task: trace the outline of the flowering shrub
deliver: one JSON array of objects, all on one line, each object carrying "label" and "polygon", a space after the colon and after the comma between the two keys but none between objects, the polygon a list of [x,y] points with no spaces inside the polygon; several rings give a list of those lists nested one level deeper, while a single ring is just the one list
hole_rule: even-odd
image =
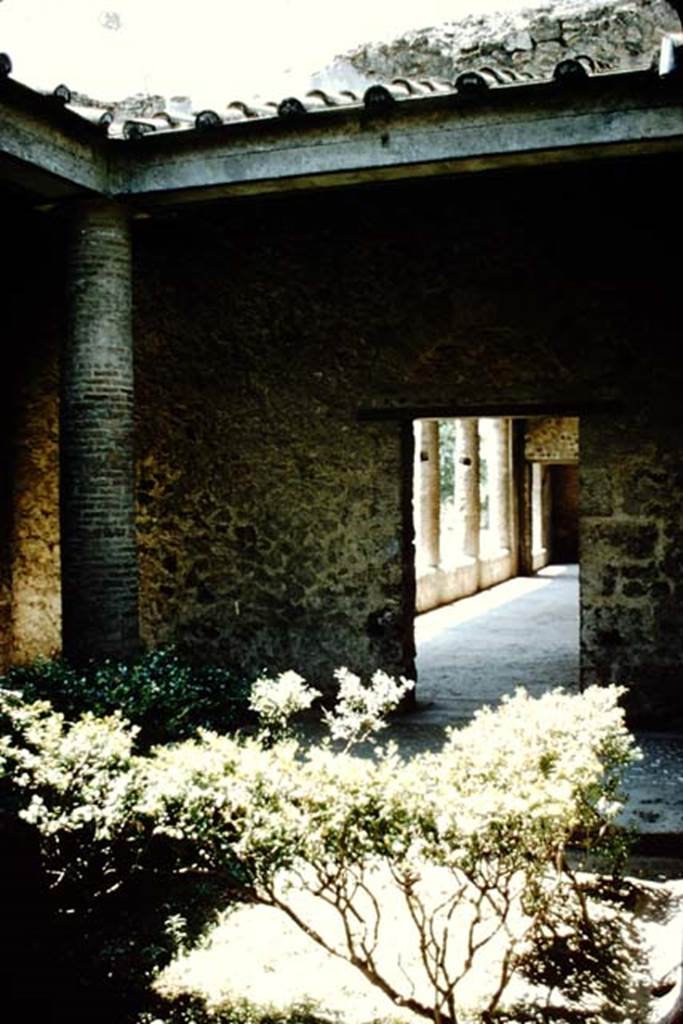
[{"label": "flowering shrub", "polygon": [[[76,723],[67,723],[61,713],[55,713],[46,700],[27,704],[13,691],[0,691],[0,708],[9,727],[0,740],[0,771],[11,776],[14,786],[27,794],[28,800],[20,811],[20,818],[37,828],[46,840],[64,843],[66,834],[86,830],[94,842],[103,841],[108,844],[115,840],[125,827],[138,795],[132,749],[137,729],[128,725],[118,714],[99,719],[87,712]],[[69,869],[73,872],[79,866],[76,862]]]},{"label": "flowering shrub", "polygon": [[[10,727],[0,750],[4,771],[20,795],[20,815],[38,831],[53,878],[89,877],[82,864],[96,856],[111,888],[133,864],[148,871],[145,851],[151,843],[167,844],[173,870],[196,887],[208,880],[248,890],[251,897],[279,909],[326,950],[347,959],[396,1003],[440,1024],[492,1019],[515,975],[530,960],[549,962],[549,951],[573,936],[597,947],[599,931],[581,881],[568,864],[567,851],[573,843],[609,857],[621,852],[614,820],[621,806],[619,787],[622,770],[637,754],[618,707],[618,688],[592,688],[577,697],[555,691],[535,700],[521,689],[495,710],[483,709],[468,727],[449,731],[443,750],[403,760],[391,742],[375,750],[374,760],[353,756],[350,745],[374,735],[411,685],[377,672],[367,687],[345,668],[336,672],[340,693],[336,710],[325,714],[332,739],[310,748],[284,733],[291,713],[309,707],[317,695],[296,672],[256,681],[250,703],[264,718],[264,733],[246,738],[201,731],[194,738],[137,755],[130,752],[133,732],[119,717],[96,720],[90,715],[71,725],[44,704],[28,705],[16,695],[0,694],[0,707]],[[486,953],[488,978],[473,1007],[467,983]],[[71,860],[72,837],[80,837],[81,868]],[[186,935],[177,915],[165,931]],[[400,905],[396,919],[385,908]]]},{"label": "flowering shrub", "polygon": [[[485,1021],[495,1014],[516,970],[571,934],[598,948],[599,927],[592,919],[582,883],[570,868],[565,851],[576,842],[609,857],[622,852],[613,821],[620,807],[618,787],[622,769],[637,755],[617,704],[619,690],[592,688],[579,697],[556,692],[534,700],[521,689],[498,709],[481,711],[469,727],[450,731],[443,751],[402,760],[393,744],[377,750],[374,762],[353,756],[348,749],[349,737],[363,738],[381,724],[379,710],[400,699],[406,687],[377,674],[364,693],[357,678],[341,669],[336,677],[345,684],[336,713],[326,715],[334,737],[348,743],[340,753],[329,742],[307,750],[291,739],[266,748],[258,738],[246,742],[207,733],[186,744],[158,751],[148,764],[143,809],[161,833],[190,841],[204,870],[218,871],[239,861],[257,899],[282,911],[323,948],[348,960],[397,1004],[442,1024],[463,1020],[457,1004],[479,959],[493,956],[495,975],[471,1016]],[[415,955],[408,985],[401,964],[409,954],[401,947],[393,964],[386,958],[397,931],[403,934],[412,931]],[[399,896],[403,911],[401,927],[386,915],[390,892]]]},{"label": "flowering shrub", "polygon": [[8,969],[6,1001],[16,1000],[17,1016],[43,1016],[41,997],[64,1008],[70,1020],[90,1019],[121,1024],[126,1010],[140,1001],[154,972],[174,956],[176,932],[166,923],[180,913],[190,936],[197,938],[231,885],[239,884],[222,873],[221,880],[191,878],[189,849],[154,833],[154,824],[139,814],[145,758],[134,753],[137,731],[118,714],[98,718],[88,712],[72,723],[46,701],[28,701],[16,691],[0,690],[0,827],[5,868],[12,872],[13,899],[32,929],[24,944],[7,946],[16,964]]}]

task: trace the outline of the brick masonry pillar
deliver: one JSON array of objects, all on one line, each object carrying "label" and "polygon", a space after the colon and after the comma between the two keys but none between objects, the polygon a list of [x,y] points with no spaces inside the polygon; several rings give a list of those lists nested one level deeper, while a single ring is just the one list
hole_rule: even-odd
[{"label": "brick masonry pillar", "polygon": [[69,319],[61,363],[60,426],[60,495],[63,651],[66,658],[77,663],[108,657],[127,658],[139,649],[138,584],[134,500],[133,418],[133,353],[131,311],[131,238],[127,214],[114,203],[84,203],[75,214],[69,251],[68,276]]}]

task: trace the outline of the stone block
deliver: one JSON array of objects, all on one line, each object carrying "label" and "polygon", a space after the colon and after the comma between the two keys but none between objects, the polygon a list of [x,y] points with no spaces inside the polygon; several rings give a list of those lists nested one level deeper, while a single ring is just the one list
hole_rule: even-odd
[{"label": "stone block", "polygon": [[661,468],[658,460],[654,459],[649,463],[642,463],[629,470],[624,476],[621,488],[622,492],[622,508],[627,515],[640,516],[660,516],[671,503],[671,481],[668,473]]},{"label": "stone block", "polygon": [[[619,560],[628,562],[654,560],[659,534],[657,525],[619,519],[614,519],[609,521],[585,522],[582,526],[581,538],[582,554],[599,562],[603,557],[606,563],[613,564]],[[587,555],[590,549],[592,556]]]},{"label": "stone block", "polygon": [[636,608],[622,604],[610,604],[583,610],[581,629],[582,643],[607,653],[616,649],[632,652],[650,646],[651,626],[651,615],[648,607]]},{"label": "stone block", "polygon": [[622,586],[621,591],[624,596],[630,598],[640,598],[648,596],[649,589],[646,583],[638,580],[628,580]]},{"label": "stone block", "polygon": [[610,566],[606,567],[601,576],[601,581],[600,594],[604,597],[609,597],[613,596],[616,590],[618,575],[616,568]]},{"label": "stone block", "polygon": [[582,463],[580,469],[580,512],[581,516],[609,517],[613,515],[615,510],[615,489],[616,483],[613,475],[607,470],[586,468]]},{"label": "stone block", "polygon": [[562,25],[559,19],[543,14],[534,20],[531,28],[531,32],[536,43],[545,43],[553,41],[560,41],[562,34]]},{"label": "stone block", "polygon": [[660,563],[663,574],[677,584],[683,581],[683,531],[681,532],[674,530],[671,534],[666,536],[664,553]]},{"label": "stone block", "polygon": [[528,52],[534,50],[534,42],[528,30],[518,30],[507,35],[503,41],[503,47],[508,53],[512,53],[516,51],[521,51]]}]

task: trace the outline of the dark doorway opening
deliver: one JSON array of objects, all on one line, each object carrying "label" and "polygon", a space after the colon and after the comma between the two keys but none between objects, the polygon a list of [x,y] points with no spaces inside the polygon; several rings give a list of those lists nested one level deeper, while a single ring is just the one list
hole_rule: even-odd
[{"label": "dark doorway opening", "polygon": [[550,467],[551,533],[550,543],[551,547],[551,562],[556,563],[579,563],[579,468],[577,464],[558,464]]}]

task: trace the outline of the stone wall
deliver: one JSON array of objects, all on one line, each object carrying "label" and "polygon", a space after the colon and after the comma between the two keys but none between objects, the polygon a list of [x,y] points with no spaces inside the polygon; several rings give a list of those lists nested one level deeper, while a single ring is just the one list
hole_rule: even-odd
[{"label": "stone wall", "polygon": [[[336,665],[396,664],[405,630],[402,615],[401,429],[395,424],[358,425],[358,385],[375,356],[350,326],[352,296],[346,310],[333,276],[338,256],[331,236],[312,239],[312,264],[308,265],[306,233],[283,209],[286,227],[278,228],[276,210],[248,213],[236,231],[210,217],[199,224],[147,230],[139,240],[140,274],[138,281],[139,515],[142,629],[148,644],[177,639],[205,660],[227,658],[253,672],[299,666],[325,678]],[[253,217],[262,230],[249,231]]]},{"label": "stone wall", "polygon": [[389,43],[371,43],[357,48],[340,58],[318,77],[321,83],[342,84],[345,71],[390,81],[394,76],[429,77],[451,81],[462,71],[493,68],[504,76],[511,74],[523,78],[551,78],[555,67],[562,59],[584,55],[591,57],[596,70],[638,69],[650,66],[659,53],[661,38],[665,32],[680,31],[681,23],[673,8],[664,0],[607,0],[601,3],[590,0],[568,0],[513,12],[473,15],[437,26],[411,31]]},{"label": "stone wall", "polygon": [[[234,206],[223,221],[213,214],[142,227],[138,241],[138,317],[140,484],[143,608],[147,641],[178,636],[205,656],[240,658],[251,667],[296,665],[315,676],[344,661],[358,668],[402,668],[410,614],[401,580],[401,486],[413,465],[402,455],[398,425],[358,419],[358,409],[452,406],[454,416],[481,403],[513,414],[519,404],[618,402],[608,419],[591,413],[584,418],[594,436],[582,468],[611,485],[616,438],[626,431],[637,463],[651,448],[655,420],[665,414],[672,373],[654,371],[677,332],[672,270],[652,242],[653,222],[647,207],[628,205],[629,195],[673,191],[675,172],[653,164],[652,171],[607,167],[491,180],[459,181]],[[644,708],[662,677],[652,664],[667,665],[681,641],[657,636],[646,648],[633,613],[633,572],[652,551],[634,560],[632,528],[596,535],[589,486],[582,554],[585,677],[619,677],[638,686]],[[640,539],[676,532],[679,512],[675,489],[678,442],[662,433],[654,490],[661,518]],[[671,615],[662,585],[665,563],[672,573],[665,586],[677,587],[671,550],[639,598],[650,622]],[[559,204],[564,223],[587,223],[602,245],[587,247],[583,235],[553,228],[547,212]],[[613,563],[620,582],[609,599],[592,600]],[[607,605],[621,641],[601,625]],[[632,422],[645,403],[652,416]],[[652,311],[656,309],[660,333],[653,338]]]},{"label": "stone wall", "polygon": [[11,559],[12,503],[12,452],[11,433],[13,429],[13,420],[10,408],[12,397],[11,377],[9,366],[3,366],[4,372],[0,373],[0,672],[4,671],[8,665],[11,657],[11,624],[12,602]]},{"label": "stone wall", "polygon": [[467,564],[460,564],[445,568],[440,567],[417,577],[416,586],[416,612],[422,613],[471,595],[501,583],[514,575],[514,559],[510,552],[495,556],[481,557],[476,561],[468,560]]},{"label": "stone wall", "polygon": [[58,412],[56,366],[53,361],[42,361],[37,355],[27,365],[28,374],[20,395],[22,402],[16,424],[18,443],[16,451],[13,491],[14,506],[11,538],[12,550],[11,568],[12,580],[12,657],[14,661],[28,661],[40,655],[47,656],[60,649],[61,600],[59,563],[58,474]]},{"label": "stone wall", "polygon": [[607,422],[601,417],[582,419],[581,520],[582,618],[581,628],[583,668],[586,682],[640,683],[636,700],[643,721],[668,727],[681,721],[680,644],[683,633],[683,456],[673,441],[680,433],[680,422],[655,418],[652,410],[619,422]]},{"label": "stone wall", "polygon": [[[147,644],[177,640],[196,657],[240,663],[247,672],[295,667],[317,681],[329,680],[333,667],[410,669],[414,602],[409,496],[412,477],[412,433],[390,415],[439,408],[456,417],[493,409],[510,416],[582,404],[581,501],[582,651],[585,680],[618,680],[632,687],[631,704],[643,716],[671,726],[680,712],[676,679],[682,652],[683,432],[679,418],[677,271],[660,244],[651,202],[633,203],[632,195],[676,199],[682,165],[673,159],[626,167],[616,164],[540,172],[235,203],[139,222],[135,241],[138,494],[142,617]],[[53,635],[58,581],[54,548],[56,451],[45,388],[56,344],[53,303],[22,301],[20,339],[37,363],[26,362],[27,411],[16,425],[17,501],[31,538],[34,608],[44,638]],[[36,262],[29,293],[48,286],[36,277],[44,263],[55,276],[60,263],[59,249]],[[39,633],[27,628],[16,650],[25,650]],[[561,226],[586,224],[599,245],[586,244],[586,232]],[[22,472],[34,497],[20,506]],[[18,545],[13,563],[29,566]],[[367,419],[372,410],[383,410],[384,420]]]},{"label": "stone wall", "polygon": [[574,417],[540,417],[529,421],[525,441],[525,456],[530,461],[549,463],[577,463],[579,458],[579,420]]}]

